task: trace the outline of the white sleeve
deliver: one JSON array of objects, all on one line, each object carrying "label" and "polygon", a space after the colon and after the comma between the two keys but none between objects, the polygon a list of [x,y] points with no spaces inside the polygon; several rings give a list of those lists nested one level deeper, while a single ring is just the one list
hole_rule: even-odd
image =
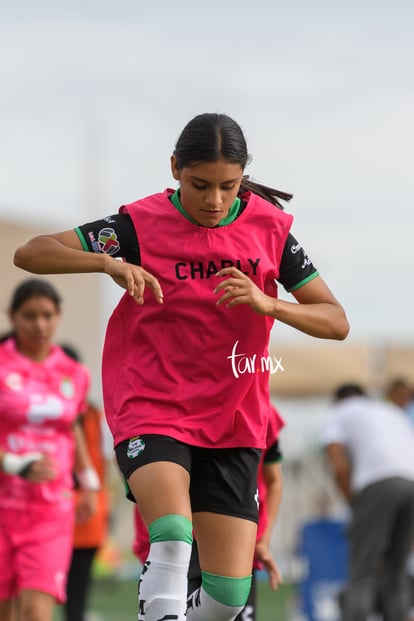
[{"label": "white sleeve", "polygon": [[322,442],[324,446],[334,443],[346,444],[346,428],[342,408],[337,408],[333,407],[327,416],[322,432]]}]

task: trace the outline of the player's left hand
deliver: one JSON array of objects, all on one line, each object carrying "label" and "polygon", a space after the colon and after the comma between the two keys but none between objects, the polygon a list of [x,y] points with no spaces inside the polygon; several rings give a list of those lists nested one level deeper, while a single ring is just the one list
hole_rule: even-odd
[{"label": "player's left hand", "polygon": [[274,302],[272,298],[264,293],[246,274],[234,267],[228,267],[217,272],[216,277],[227,277],[218,284],[214,290],[215,294],[223,293],[217,302],[217,305],[225,305],[230,308],[242,304],[248,304],[253,310],[262,315],[271,314]]},{"label": "player's left hand", "polygon": [[83,489],[80,490],[77,504],[76,509],[76,515],[75,517],[76,523],[81,523],[86,521],[96,513],[97,507],[97,492],[92,490],[87,490]]},{"label": "player's left hand", "polygon": [[269,548],[267,545],[261,545],[260,540],[256,544],[255,555],[256,559],[261,563],[268,574],[269,584],[272,590],[277,590],[278,586],[283,583],[283,577]]}]

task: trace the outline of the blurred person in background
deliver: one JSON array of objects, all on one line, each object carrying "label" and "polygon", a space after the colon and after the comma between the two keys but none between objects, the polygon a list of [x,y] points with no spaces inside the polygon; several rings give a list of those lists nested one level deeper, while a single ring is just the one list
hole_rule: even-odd
[{"label": "blurred person in background", "polygon": [[[67,583],[67,599],[65,605],[65,621],[85,621],[85,617],[90,589],[92,574],[93,561],[98,551],[104,544],[107,536],[109,517],[109,507],[108,490],[106,486],[106,477],[109,465],[113,455],[112,437],[106,423],[103,412],[88,400],[86,410],[79,419],[85,438],[91,461],[100,481],[100,488],[97,494],[97,508],[93,515],[85,519],[78,512],[74,527],[72,556]],[[68,356],[80,362],[79,352],[72,345],[61,344],[62,348]],[[78,509],[82,499],[82,492],[75,473],[75,488],[74,493],[75,505]]]},{"label": "blurred person in background", "polygon": [[339,386],[335,393],[332,410],[327,418],[323,434],[323,441],[338,487],[350,504],[352,518],[349,528],[349,575],[342,602],[343,610],[343,621],[366,621],[370,613],[380,608],[384,621],[406,621],[410,605],[410,594],[406,565],[414,535],[414,428],[401,409],[393,404],[368,397],[362,387],[356,384]]},{"label": "blurred person in background", "polygon": [[413,400],[413,388],[411,384],[402,378],[396,378],[390,382],[386,388],[385,394],[385,398],[392,403],[403,409],[408,411],[409,407]]},{"label": "blurred person in background", "polygon": [[[392,381],[389,384],[386,391],[386,398],[400,407],[404,409],[413,424],[414,424],[414,391],[412,386],[409,382],[402,378],[397,378]],[[410,621],[414,621],[414,542],[407,564],[407,572],[409,577],[411,588],[411,602]]]},{"label": "blurred person in background", "polygon": [[82,496],[79,506],[80,513],[86,518],[95,511],[97,476],[91,466],[82,431],[76,422],[77,418],[86,408],[86,397],[89,385],[89,371],[82,365],[67,356],[62,349],[52,342],[61,314],[61,302],[59,294],[47,280],[32,279],[23,282],[14,291],[9,308],[9,317],[13,332],[0,342],[0,615],[1,621],[52,621],[54,603],[64,603],[67,573],[71,556],[74,518],[73,487],[73,472],[75,468],[82,488]]}]

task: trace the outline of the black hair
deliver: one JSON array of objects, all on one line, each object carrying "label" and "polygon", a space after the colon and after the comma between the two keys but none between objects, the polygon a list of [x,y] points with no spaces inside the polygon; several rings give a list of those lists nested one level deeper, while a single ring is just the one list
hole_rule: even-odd
[{"label": "black hair", "polygon": [[45,297],[51,300],[55,305],[58,310],[60,310],[61,302],[61,298],[56,290],[47,280],[39,279],[29,279],[17,286],[13,293],[9,307],[9,312],[15,312],[29,299],[33,297]]},{"label": "black hair", "polygon": [[335,390],[334,395],[334,401],[339,401],[355,396],[366,396],[366,391],[358,384],[354,384],[350,383],[348,384],[344,384],[340,386]]},{"label": "black hair", "polygon": [[0,336],[0,344],[4,342],[10,338],[15,336],[13,331],[9,331],[5,333],[2,333]]},{"label": "black hair", "polygon": [[398,377],[394,379],[389,383],[387,390],[389,393],[402,388],[404,389],[406,388],[411,389],[410,385],[407,380],[401,377]]},{"label": "black hair", "polygon": [[77,349],[72,345],[64,343],[60,343],[61,350],[62,349],[65,353],[65,354],[77,362],[81,362],[81,357]]},{"label": "black hair", "polygon": [[[248,152],[246,140],[240,126],[230,117],[224,114],[212,113],[203,113],[195,117],[187,123],[178,139],[173,153],[176,159],[177,168],[180,170],[185,167],[191,167],[204,162],[213,162],[223,158],[234,164],[239,164],[243,171],[252,158]],[[249,191],[259,195],[279,208],[284,209],[279,200],[289,201],[294,195],[254,182],[247,175],[242,178],[239,195]]]}]

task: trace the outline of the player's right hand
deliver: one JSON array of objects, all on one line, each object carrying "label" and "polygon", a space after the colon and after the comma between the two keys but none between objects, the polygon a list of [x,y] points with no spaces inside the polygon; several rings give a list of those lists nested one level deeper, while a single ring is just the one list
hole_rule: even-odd
[{"label": "player's right hand", "polygon": [[128,291],[129,295],[135,299],[138,304],[143,304],[145,288],[149,287],[152,291],[158,303],[163,304],[163,294],[161,286],[157,278],[140,266],[138,266],[108,257],[110,259],[105,266],[105,272],[120,286]]}]

